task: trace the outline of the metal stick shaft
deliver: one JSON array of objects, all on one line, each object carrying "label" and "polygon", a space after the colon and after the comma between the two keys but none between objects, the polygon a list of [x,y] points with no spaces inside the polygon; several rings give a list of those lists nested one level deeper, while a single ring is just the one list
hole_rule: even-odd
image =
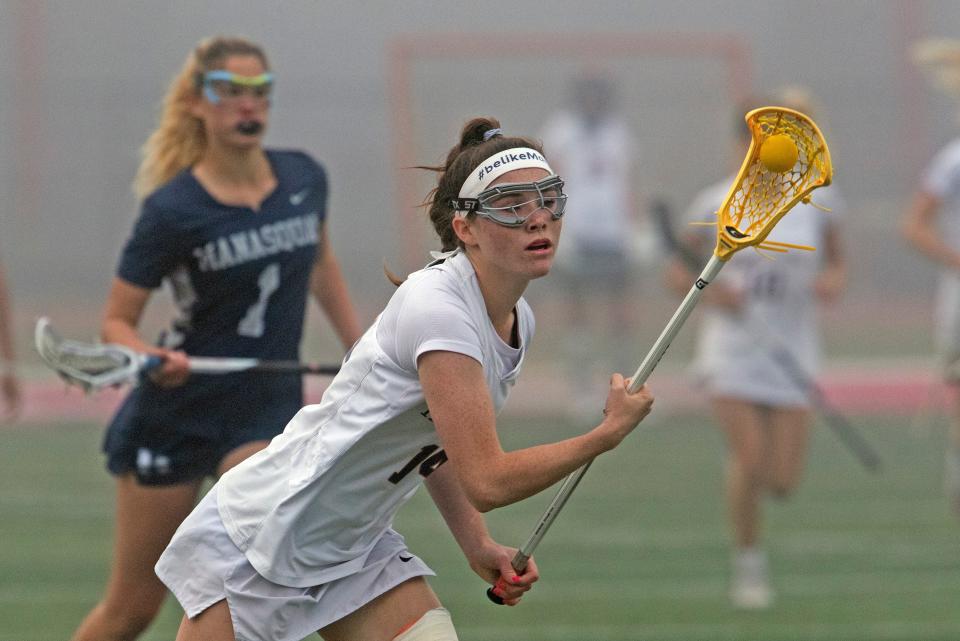
[{"label": "metal stick shaft", "polygon": [[188,361],[190,371],[197,374],[220,374],[252,370],[263,372],[288,373],[298,373],[324,375],[335,375],[339,370],[339,365],[332,365],[314,364],[295,361],[275,361],[252,358],[212,357],[190,357]]},{"label": "metal stick shaft", "polygon": [[[690,290],[634,374],[628,389],[630,393],[635,393],[643,385],[662,357],[700,299],[705,288],[716,276],[725,263],[713,255],[694,285]],[[518,571],[523,571],[537,546],[551,526],[589,468],[592,460],[569,475],[562,483],[556,495],[549,505],[525,543],[519,549],[513,560],[513,566]]]}]

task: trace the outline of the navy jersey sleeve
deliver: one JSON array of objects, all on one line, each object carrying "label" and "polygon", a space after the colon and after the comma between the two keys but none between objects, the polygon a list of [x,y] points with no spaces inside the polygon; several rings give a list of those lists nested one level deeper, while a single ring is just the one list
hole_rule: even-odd
[{"label": "navy jersey sleeve", "polygon": [[123,249],[117,270],[117,276],[135,285],[151,289],[159,287],[164,277],[172,271],[181,258],[178,253],[184,246],[177,231],[172,224],[169,211],[153,203],[151,199],[147,199],[142,206],[140,215]]}]

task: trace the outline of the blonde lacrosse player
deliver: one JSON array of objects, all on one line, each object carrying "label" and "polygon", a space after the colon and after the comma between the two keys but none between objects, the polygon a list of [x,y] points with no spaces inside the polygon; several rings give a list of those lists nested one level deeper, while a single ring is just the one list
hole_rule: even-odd
[{"label": "blonde lacrosse player", "polygon": [[[159,125],[146,144],[135,188],[143,199],[140,215],[125,245],[109,293],[101,331],[103,340],[164,358],[162,366],[131,391],[109,425],[104,443],[108,469],[116,478],[116,525],[112,567],[105,594],[75,632],[74,641],[117,641],[135,639],[153,620],[167,593],[152,569],[177,527],[194,506],[205,478],[219,475],[268,443],[303,405],[301,375],[267,375],[249,372],[217,376],[190,375],[186,355],[297,360],[309,293],[314,295],[346,348],[361,335],[338,263],[326,239],[327,185],[324,169],[303,151],[265,149],[262,143],[269,117],[273,76],[261,46],[240,38],[214,38],[201,42],[168,89]],[[160,346],[149,345],[137,330],[150,296],[163,282],[169,285],[179,312]]]},{"label": "blonde lacrosse player", "polygon": [[530,281],[548,274],[558,245],[565,203],[562,179],[552,171],[538,144],[530,139],[503,135],[496,119],[480,118],[468,122],[439,172],[438,184],[429,197],[430,217],[443,247],[433,262],[408,277],[350,353],[320,403],[303,408],[269,447],[226,473],[182,525],[155,569],[186,610],[177,641],[225,641],[237,638],[296,641],[316,631],[328,641],[454,641],[457,637],[451,618],[424,578],[433,573],[391,527],[394,514],[424,483],[471,567],[508,604],[514,606],[539,577],[535,562],[517,573],[510,564],[515,551],[491,539],[481,513],[525,499],[551,485],[600,454],[617,446],[651,410],[652,397],[645,387],[630,395],[622,375],[612,374],[603,421],[581,436],[507,453],[499,443],[496,417],[517,377],[534,332],[534,317],[522,294]]},{"label": "blonde lacrosse player", "polygon": [[[811,400],[796,371],[811,381],[817,374],[820,348],[816,317],[817,301],[834,301],[843,288],[846,273],[836,219],[842,209],[835,187],[818,191],[814,200],[832,210],[830,214],[801,202],[779,222],[769,239],[818,247],[816,252],[796,251],[771,257],[756,251],[745,251],[735,257],[705,293],[694,367],[699,385],[707,390],[715,419],[725,435],[727,448],[726,491],[733,545],[729,596],[735,608],[768,608],[775,594],[769,578],[767,555],[761,543],[761,503],[766,494],[783,499],[795,490],[803,472],[811,421]],[[730,177],[700,192],[688,210],[687,222],[715,224],[715,214],[730,188]],[[679,257],[671,262],[666,274],[671,289],[684,294],[694,273]],[[715,236],[714,227],[690,226],[684,233],[684,242],[691,248],[707,251]],[[739,158],[750,141],[750,133],[737,112],[737,130],[742,134],[736,153]]]},{"label": "blonde lacrosse player", "polygon": [[[944,146],[933,158],[922,175],[917,191],[901,225],[904,236],[912,246],[941,267],[935,307],[935,340],[942,364],[943,379],[951,389],[950,426],[944,476],[944,487],[954,511],[960,518],[960,137]],[[920,42],[914,51],[917,62],[922,65],[939,87],[954,96],[960,96],[960,41],[938,39]]]}]

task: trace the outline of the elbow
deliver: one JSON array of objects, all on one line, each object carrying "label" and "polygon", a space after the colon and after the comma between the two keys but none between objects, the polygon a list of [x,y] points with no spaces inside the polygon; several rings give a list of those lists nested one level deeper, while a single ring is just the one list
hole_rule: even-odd
[{"label": "elbow", "polygon": [[507,493],[501,489],[503,485],[489,479],[484,479],[464,486],[464,490],[467,498],[470,503],[478,512],[485,513],[512,503]]},{"label": "elbow", "polygon": [[480,513],[486,513],[507,504],[497,498],[496,493],[487,488],[467,491],[467,497],[472,506]]}]

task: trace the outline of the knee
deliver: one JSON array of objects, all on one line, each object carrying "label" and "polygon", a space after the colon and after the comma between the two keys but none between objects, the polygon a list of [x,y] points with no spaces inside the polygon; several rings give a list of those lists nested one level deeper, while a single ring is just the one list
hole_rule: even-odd
[{"label": "knee", "polygon": [[428,611],[410,626],[394,637],[393,641],[458,641],[458,637],[454,628],[450,614],[445,608],[435,608]]},{"label": "knee", "polygon": [[745,486],[756,489],[762,489],[766,482],[766,475],[764,467],[759,460],[749,457],[734,457],[730,462],[729,472],[731,473],[734,479]]}]

